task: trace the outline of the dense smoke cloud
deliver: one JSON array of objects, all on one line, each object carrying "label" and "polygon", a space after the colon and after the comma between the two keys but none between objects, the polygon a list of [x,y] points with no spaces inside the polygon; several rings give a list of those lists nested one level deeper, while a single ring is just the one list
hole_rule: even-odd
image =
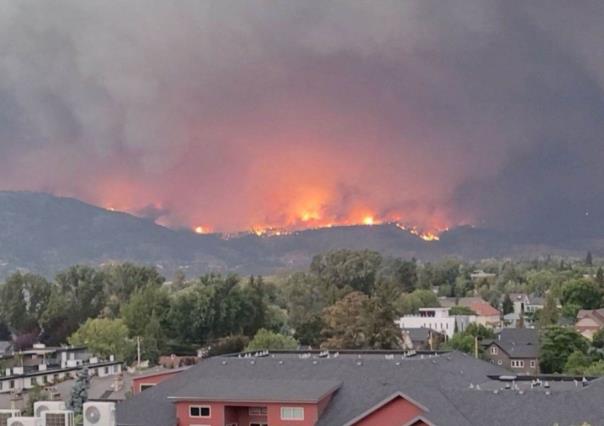
[{"label": "dense smoke cloud", "polygon": [[572,229],[587,233],[604,221],[603,161],[604,57],[600,52],[604,33],[604,3],[596,2],[423,1],[332,2],[190,1],[5,1],[0,3],[0,188],[48,191],[147,216],[169,226],[202,226],[225,232],[259,226],[304,226],[359,222],[369,216],[384,220],[398,220],[427,229],[470,223],[483,226],[549,233]]}]

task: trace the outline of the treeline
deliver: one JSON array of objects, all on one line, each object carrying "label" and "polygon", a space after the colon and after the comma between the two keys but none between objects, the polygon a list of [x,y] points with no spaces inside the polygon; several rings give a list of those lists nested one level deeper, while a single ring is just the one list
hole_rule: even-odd
[{"label": "treeline", "polygon": [[[551,258],[522,262],[491,260],[473,263],[452,259],[429,263],[386,257],[371,251],[338,250],[316,256],[307,271],[268,277],[241,277],[230,274],[210,274],[189,280],[181,272],[169,282],[154,268],[129,264],[114,265],[98,268],[75,266],[60,273],[51,281],[34,274],[16,273],[0,286],[0,339],[14,338],[17,347],[27,347],[37,340],[50,345],[69,343],[87,345],[101,355],[115,354],[127,360],[134,359],[136,342],[140,341],[144,359],[155,361],[164,353],[189,353],[203,346],[213,353],[265,348],[292,348],[300,345],[327,348],[372,348],[387,349],[401,347],[400,332],[394,322],[401,315],[415,313],[421,307],[438,306],[438,296],[458,297],[480,295],[494,306],[510,311],[510,293],[526,293],[546,298],[546,308],[534,319],[544,331],[565,318],[572,323],[578,310],[603,306],[604,274],[591,257],[573,261]],[[589,345],[578,349],[591,364],[599,362],[598,350]],[[456,348],[468,351],[474,336],[461,335],[451,342]],[[471,273],[480,269],[496,276],[478,280],[472,279]],[[551,365],[552,372],[564,368],[574,349],[567,357]],[[489,335],[487,331],[477,328],[473,334]]]}]

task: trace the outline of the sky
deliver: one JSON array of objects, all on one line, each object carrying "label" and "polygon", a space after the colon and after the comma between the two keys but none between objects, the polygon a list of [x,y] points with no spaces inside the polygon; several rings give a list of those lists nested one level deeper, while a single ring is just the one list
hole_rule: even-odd
[{"label": "sky", "polygon": [[544,236],[591,235],[604,225],[604,1],[417,0],[397,1],[258,1],[56,0],[52,2],[0,0],[0,189],[41,191],[75,197],[104,207],[136,213],[166,226],[225,232],[271,227],[288,229],[343,224],[395,221],[430,232],[465,224]]}]

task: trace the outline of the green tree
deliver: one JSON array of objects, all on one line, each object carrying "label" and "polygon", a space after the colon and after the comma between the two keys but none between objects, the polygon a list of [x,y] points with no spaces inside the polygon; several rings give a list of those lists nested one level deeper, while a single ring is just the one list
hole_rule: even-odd
[{"label": "green tree", "polygon": [[152,316],[159,322],[161,328],[168,329],[169,324],[168,320],[168,316],[170,309],[170,300],[166,290],[152,285],[136,290],[133,294],[128,303],[123,306],[121,315],[130,333],[131,337],[143,336]]},{"label": "green tree", "polygon": [[293,350],[298,348],[298,343],[292,336],[287,336],[264,329],[260,329],[256,334],[247,347],[245,351],[272,350]]},{"label": "green tree", "polygon": [[16,334],[38,333],[40,329],[40,324],[43,313],[47,307],[50,295],[50,285],[48,281],[42,277],[32,274],[27,274],[15,273],[9,277],[7,281],[0,289],[0,316],[5,324]]},{"label": "green tree", "polygon": [[141,344],[141,354],[144,359],[149,361],[152,364],[157,364],[159,358],[165,349],[166,345],[166,337],[157,315],[153,311],[142,333]]},{"label": "green tree", "polygon": [[504,299],[502,303],[502,306],[503,314],[506,315],[510,313],[514,312],[514,305],[509,295],[509,294],[506,293]]},{"label": "green tree", "polygon": [[398,311],[403,315],[416,314],[420,308],[427,307],[436,307],[440,306],[437,296],[432,291],[421,289],[408,294],[403,294],[399,297],[398,304]]},{"label": "green tree", "polygon": [[595,278],[595,281],[598,287],[601,291],[604,291],[604,271],[602,267],[598,267]]},{"label": "green tree", "polygon": [[412,292],[417,288],[418,284],[417,264],[415,260],[405,260],[398,258],[385,258],[382,262],[378,271],[376,282],[380,283],[393,284],[402,292]]},{"label": "green tree", "polygon": [[600,349],[604,349],[604,329],[601,329],[594,334],[592,341],[592,346],[595,348]]},{"label": "green tree", "polygon": [[86,346],[91,352],[107,359],[110,355],[114,355],[123,360],[133,360],[135,350],[134,343],[129,337],[129,331],[127,327],[121,319],[108,319],[98,318],[88,320],[68,339],[69,345],[82,346]]},{"label": "green tree", "polygon": [[574,375],[580,375],[584,374],[585,370],[591,365],[591,361],[589,357],[584,353],[580,351],[576,351],[569,355],[564,367],[564,373]]},{"label": "green tree", "polygon": [[284,291],[290,326],[294,331],[294,336],[299,340],[301,344],[315,346],[319,344],[321,339],[320,333],[323,326],[321,314],[326,305],[326,298],[323,294],[319,279],[315,275],[306,273],[295,273],[289,276],[284,286]]},{"label": "green tree", "polygon": [[596,362],[595,362],[585,369],[584,374],[586,376],[604,376],[604,360],[600,360]]},{"label": "green tree", "polygon": [[582,309],[595,309],[600,307],[602,297],[600,291],[597,287],[594,282],[583,279],[574,279],[576,280],[571,280],[564,284],[562,291],[561,301],[562,305],[571,305],[578,306]]},{"label": "green tree", "polygon": [[269,310],[269,301],[266,286],[261,276],[255,277],[251,276],[248,284],[244,290],[244,296],[249,304],[248,317],[247,321],[244,327],[244,334],[252,336],[256,334],[259,330],[268,326],[269,320],[268,316]]},{"label": "green tree", "polygon": [[542,338],[540,356],[540,362],[541,370],[545,373],[562,373],[569,358],[572,353],[577,351],[586,354],[588,347],[588,342],[579,334],[575,330],[554,326],[546,330]]},{"label": "green tree", "polygon": [[106,297],[105,290],[106,274],[91,267],[78,265],[57,274],[50,296],[48,306],[43,315],[42,322],[45,333],[44,338],[45,342],[51,344],[58,344],[62,343],[89,318],[94,318],[98,316],[105,306]]},{"label": "green tree", "polygon": [[397,285],[393,283],[385,283],[378,285],[370,299],[366,302],[362,312],[362,318],[363,324],[367,338],[367,346],[374,349],[396,349],[401,347],[401,331],[399,327],[395,322],[399,317],[396,306],[396,297],[398,293]]},{"label": "green tree", "polygon": [[325,326],[321,334],[325,339],[320,346],[327,349],[355,349],[367,347],[367,337],[365,333],[365,327],[362,318],[365,303],[368,301],[368,296],[360,292],[351,292],[333,305],[325,309],[323,315],[323,321]]},{"label": "green tree", "polygon": [[212,296],[211,290],[198,283],[179,291],[173,295],[170,301],[170,309],[168,315],[168,321],[170,325],[171,334],[177,341],[187,343],[203,343],[207,342],[211,334],[210,325],[211,327],[210,319],[212,318],[210,301]]},{"label": "green tree", "polygon": [[549,326],[554,325],[558,322],[559,316],[559,311],[557,305],[556,300],[552,294],[548,293],[545,299],[544,306],[542,310],[538,311],[538,322],[540,328],[545,328]]},{"label": "green tree", "polygon": [[[366,250],[362,251],[344,250],[338,250],[319,255],[314,257],[311,263],[310,269],[311,273],[315,274],[325,286],[330,287],[337,291],[338,296],[351,291],[359,291],[367,294],[371,293],[376,280],[377,273],[382,262],[382,256],[377,252]],[[332,303],[340,297],[332,298],[328,303]]]},{"label": "green tree", "polygon": [[321,332],[325,326],[324,322],[320,316],[317,316],[302,323],[296,328],[294,334],[294,338],[299,341],[301,345],[305,345],[313,347],[319,346],[321,342]]},{"label": "green tree", "polygon": [[123,303],[129,300],[130,296],[137,290],[149,286],[159,287],[165,282],[165,278],[154,267],[137,265],[130,263],[122,263],[104,268],[106,287],[105,291],[108,296],[106,311],[107,316],[118,317]]}]

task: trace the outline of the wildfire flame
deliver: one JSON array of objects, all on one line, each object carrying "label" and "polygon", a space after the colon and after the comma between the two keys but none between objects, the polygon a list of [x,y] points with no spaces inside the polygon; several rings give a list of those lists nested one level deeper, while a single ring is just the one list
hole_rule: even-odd
[{"label": "wildfire flame", "polygon": [[195,226],[194,232],[197,234],[205,234],[209,233],[209,229],[203,226],[197,226],[196,228]]}]

